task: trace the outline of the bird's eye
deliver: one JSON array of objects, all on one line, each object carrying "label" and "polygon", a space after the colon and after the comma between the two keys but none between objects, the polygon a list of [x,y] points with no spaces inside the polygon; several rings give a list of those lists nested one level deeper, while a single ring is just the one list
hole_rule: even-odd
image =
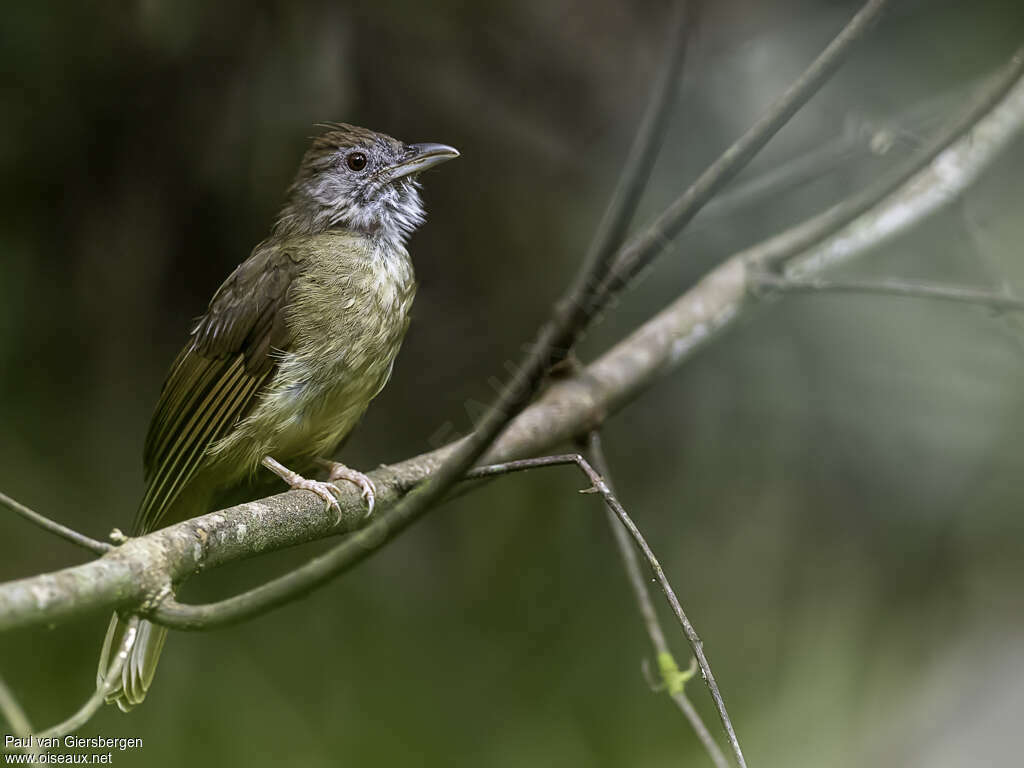
[{"label": "bird's eye", "polygon": [[361,152],[352,152],[346,156],[346,163],[349,169],[356,172],[362,171],[367,166],[367,157],[365,153]]}]

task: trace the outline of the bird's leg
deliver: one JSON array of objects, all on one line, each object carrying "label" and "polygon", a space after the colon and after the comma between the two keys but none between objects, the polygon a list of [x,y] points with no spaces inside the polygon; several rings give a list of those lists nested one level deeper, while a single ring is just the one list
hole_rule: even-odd
[{"label": "bird's leg", "polygon": [[341,520],[341,508],[336,497],[340,497],[340,489],[328,482],[309,480],[289,469],[276,460],[269,456],[265,456],[262,460],[262,465],[278,476],[294,490],[307,490],[313,492],[326,502],[328,508],[333,508]]},{"label": "bird's leg", "polygon": [[352,469],[341,463],[321,458],[317,458],[317,463],[329,470],[329,481],[333,483],[338,480],[347,480],[360,488],[362,498],[367,502],[367,517],[372,513],[375,503],[376,489],[374,483],[367,475]]}]

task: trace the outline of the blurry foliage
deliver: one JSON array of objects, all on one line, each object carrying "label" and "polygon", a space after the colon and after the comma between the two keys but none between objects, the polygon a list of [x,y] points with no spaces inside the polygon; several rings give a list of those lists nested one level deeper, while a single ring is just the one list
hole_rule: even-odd
[{"label": "blurry foliage", "polygon": [[[666,28],[667,4],[631,0],[471,3],[211,3],[144,0],[131,4],[9,3],[0,30],[0,171],[0,488],[60,520],[97,535],[130,521],[141,487],[140,446],[165,369],[218,283],[266,232],[315,122],[346,119],[413,140],[448,141],[464,157],[425,179],[430,222],[411,242],[421,286],[413,324],[393,377],[343,456],[358,467],[420,453],[444,421],[468,429],[467,400],[489,400],[488,378],[515,357],[580,256],[608,194],[644,101]],[[985,765],[1006,762],[1022,708],[1020,587],[1024,461],[1024,325],[971,308],[882,298],[791,297],[760,312],[610,422],[606,444],[625,502],[653,542],[703,638],[751,762],[760,765]],[[595,499],[578,496],[575,472],[546,470],[494,483],[438,512],[357,571],[306,600],[239,628],[174,638],[147,704],[129,717],[105,710],[86,731],[145,738],[144,750],[118,759],[124,765],[700,765],[706,759],[674,709],[646,689],[638,668],[647,648]],[[726,1],[710,4],[645,214],[653,213],[758,114],[852,13],[855,3]],[[834,137],[850,117],[881,119],[980,77],[1005,59],[1024,30],[1024,12],[1008,3],[919,2],[900,3],[846,68],[755,164],[751,176]],[[960,203],[856,266],[858,272],[991,284],[999,274],[1023,291],[1020,146]],[[889,158],[814,182],[791,195],[696,227],[584,346],[593,355],[688,286],[709,264],[851,191]],[[0,637],[0,669],[38,725],[64,717],[89,691],[106,616],[73,625]],[[80,553],[18,521],[0,515],[0,580],[76,563]],[[229,568],[188,587],[192,595],[224,593],[309,556],[312,547]],[[692,687],[698,705],[715,722],[702,690]]]}]

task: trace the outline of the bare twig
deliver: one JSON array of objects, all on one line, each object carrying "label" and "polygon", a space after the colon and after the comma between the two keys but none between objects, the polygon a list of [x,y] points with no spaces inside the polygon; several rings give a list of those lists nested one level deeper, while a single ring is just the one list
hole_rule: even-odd
[{"label": "bare twig", "polygon": [[939,122],[944,122],[953,105],[978,89],[979,81],[958,85],[936,96],[932,96],[892,116],[883,119],[859,116],[848,118],[841,135],[826,141],[820,146],[802,151],[791,159],[748,180],[735,180],[701,210],[690,229],[701,229],[763,201],[802,187],[844,166],[882,156],[892,165],[896,147],[906,151],[920,147],[924,135]]},{"label": "bare twig", "polygon": [[45,517],[3,493],[0,493],[0,505],[9,509],[43,529],[92,552],[101,555],[114,548],[111,544],[93,539]]},{"label": "bare twig", "polygon": [[729,742],[740,768],[745,768],[745,760],[722,697],[703,649],[703,644],[682,608],[656,557],[639,530],[619,503],[599,474],[591,469],[588,473],[596,489],[604,498],[607,504],[618,517],[644,555],[687,638],[714,702]]},{"label": "bare twig", "polygon": [[[1004,69],[993,77],[965,111],[953,120],[906,163],[830,209],[752,248],[744,257],[761,269],[777,269],[794,257],[841,230],[902,188],[909,187],[916,176],[931,165],[934,172],[927,182],[945,182],[933,185],[935,192],[927,198],[921,194],[920,183],[911,192],[923,203],[931,199],[921,210],[931,210],[952,198],[945,189],[950,186],[964,188],[974,179],[962,173],[963,169],[935,163],[936,158],[973,126],[1018,83],[1024,70],[1024,47],[1015,52]],[[883,223],[895,231],[902,231],[908,227],[896,215]],[[866,232],[864,240],[876,246],[880,240]],[[848,237],[838,247],[850,249]]]},{"label": "bare twig", "polygon": [[764,272],[751,276],[752,289],[776,291],[787,293],[844,293],[886,295],[937,300],[969,304],[984,307],[994,311],[1024,311],[1024,300],[1002,292],[922,282],[889,279],[880,281],[846,279],[842,280],[827,280],[819,278],[791,278]]},{"label": "bare twig", "polygon": [[139,619],[133,616],[129,621],[121,647],[115,656],[104,678],[104,684],[99,686],[82,707],[68,719],[36,735],[36,740],[46,738],[61,737],[73,732],[84,725],[104,703],[107,697],[120,682],[121,675],[128,656],[135,642]]},{"label": "bare twig", "polygon": [[795,189],[824,176],[854,159],[869,153],[869,139],[850,131],[845,135],[831,140],[755,177],[728,187],[706,205],[695,218],[691,231],[699,230],[713,223],[732,216],[738,211]]},{"label": "bare twig", "polygon": [[887,5],[888,0],[869,0],[808,68],[758,121],[701,174],[696,181],[645,230],[630,240],[621,251],[589,310],[595,314],[623,287],[646,267],[715,194],[739,172],[756,154],[821,87],[841,64],[856,42],[869,30]]},{"label": "bare twig", "polygon": [[675,14],[661,70],[655,82],[651,97],[616,187],[590,244],[585,262],[588,266],[583,275],[603,277],[615,259],[617,250],[625,238],[630,223],[645,189],[664,139],[674,92],[678,88],[688,43],[693,31],[695,0],[679,0],[676,5]]},{"label": "bare twig", "polygon": [[670,606],[684,631],[716,707],[739,766],[745,768],[745,760],[722,697],[703,649],[703,645],[682,608],[659,562],[639,530],[600,473],[581,454],[562,454],[493,464],[473,469],[466,474],[467,479],[486,478],[540,467],[573,464],[579,467],[591,483],[591,488],[582,492],[595,492],[600,494],[609,510],[615,515],[643,554]]},{"label": "bare twig", "polygon": [[[32,728],[27,716],[14,695],[1,677],[0,680],[0,714],[10,727],[12,734],[20,739],[30,738],[32,734]],[[41,754],[41,750],[36,740],[32,739],[26,751],[32,754]]]},{"label": "bare twig", "polygon": [[[989,281],[995,283],[1004,295],[1013,295],[1012,286],[1000,261],[983,242],[982,231],[974,217],[968,200],[961,200],[960,209],[965,230],[973,247],[973,254]],[[1002,319],[1009,332],[1009,337],[1020,355],[1024,355],[1024,324],[1019,317],[1008,315]]]},{"label": "bare twig", "polygon": [[[643,622],[659,663],[663,685],[668,695],[685,716],[716,767],[725,768],[730,765],[683,689],[682,678],[659,620],[634,548],[627,533],[610,507],[608,513],[609,525],[637,603]],[[587,437],[586,457],[598,472],[605,478],[610,490],[614,493],[608,465],[604,455],[599,434],[595,430]]]}]

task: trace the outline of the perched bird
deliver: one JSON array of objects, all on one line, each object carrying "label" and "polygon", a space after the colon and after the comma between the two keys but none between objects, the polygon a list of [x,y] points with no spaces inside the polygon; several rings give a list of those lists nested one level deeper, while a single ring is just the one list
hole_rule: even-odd
[{"label": "perched bird", "polygon": [[[329,456],[353,429],[370,402],[386,383],[406,330],[416,286],[405,239],[425,220],[417,174],[460,154],[444,144],[407,144],[383,134],[346,124],[334,124],[314,140],[303,159],[273,231],[222,284],[171,367],[150,425],[144,449],[146,489],[134,523],[134,536],[207,512],[214,494],[252,479],[262,463],[295,489],[310,490],[338,510],[336,479],[356,483],[372,513],[375,489],[366,475],[318,457]],[[140,703],[150,687],[167,630],[142,620],[118,685],[108,698],[125,711]],[[96,682],[100,685],[123,639],[127,624],[114,615],[103,648]],[[318,463],[329,467],[328,482],[307,479],[300,474]]]}]

